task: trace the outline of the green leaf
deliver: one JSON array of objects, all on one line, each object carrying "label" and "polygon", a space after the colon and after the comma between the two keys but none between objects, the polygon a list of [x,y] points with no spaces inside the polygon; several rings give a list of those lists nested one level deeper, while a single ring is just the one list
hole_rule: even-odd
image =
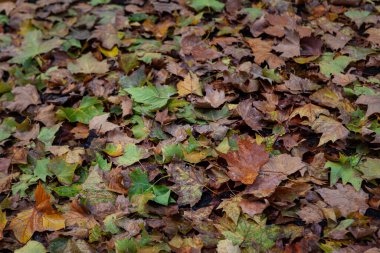
[{"label": "green leaf", "polygon": [[370,14],[370,12],[368,11],[356,10],[352,9],[350,10],[345,12],[344,15],[349,18],[351,19],[351,21],[355,22],[355,23],[358,27],[361,26],[362,23],[366,21],[366,19]]},{"label": "green leaf", "polygon": [[8,138],[12,135],[12,133],[16,131],[17,122],[14,119],[14,118],[9,117],[4,119],[0,126],[0,141],[2,141]]},{"label": "green leaf", "polygon": [[199,11],[203,10],[205,8],[211,9],[217,12],[219,12],[223,10],[224,8],[224,4],[216,0],[190,0],[190,2],[189,6],[193,8],[194,10]]},{"label": "green leaf", "polygon": [[74,184],[70,186],[61,186],[53,188],[53,191],[57,193],[59,196],[66,197],[74,197],[78,195],[76,194],[79,194],[82,188],[81,185],[75,184]]},{"label": "green leaf", "polygon": [[52,176],[52,173],[50,172],[48,168],[48,164],[50,163],[50,159],[48,158],[43,158],[45,159],[37,160],[36,165],[34,171],[34,175],[40,179],[44,182],[46,182],[46,177],[48,176]]},{"label": "green leaf", "polygon": [[258,8],[246,8],[242,9],[242,12],[247,13],[247,17],[248,17],[250,21],[254,21],[258,18],[262,16],[262,10]]},{"label": "green leaf", "polygon": [[146,127],[145,126],[143,118],[137,115],[135,115],[130,119],[131,123],[135,124],[131,129],[133,134],[135,138],[140,139],[144,139],[149,135],[150,131],[150,129]]},{"label": "green leaf", "polygon": [[14,251],[16,253],[45,253],[47,252],[44,246],[39,242],[30,240],[26,245],[21,248]]},{"label": "green leaf", "polygon": [[108,163],[107,160],[108,159],[104,159],[101,154],[97,152],[96,155],[96,161],[100,168],[105,171],[109,171],[111,169],[112,163]]},{"label": "green leaf", "polygon": [[117,226],[115,222],[117,218],[117,214],[111,214],[107,216],[106,217],[103,222],[105,226],[105,232],[108,232],[112,234],[117,234],[121,232],[121,231],[118,226]]},{"label": "green leaf", "polygon": [[272,248],[275,244],[275,242],[280,233],[280,227],[273,225],[266,225],[266,220],[264,219],[260,221],[259,220],[255,221],[241,217],[238,222],[236,229],[233,231],[223,231],[222,233],[226,238],[230,240],[235,244],[239,245],[244,248],[254,247],[260,252],[264,252]]},{"label": "green leaf", "polygon": [[39,30],[34,30],[27,33],[26,34],[22,43],[21,49],[19,53],[15,57],[10,60],[10,63],[14,63],[23,64],[27,60],[36,56],[43,53],[46,53],[60,46],[63,42],[61,39],[55,38],[48,40],[43,41],[43,33]]},{"label": "green leaf", "polygon": [[45,144],[45,146],[51,146],[55,138],[55,135],[58,131],[62,124],[63,123],[59,123],[51,127],[43,127],[40,132],[37,138],[39,140]]},{"label": "green leaf", "polygon": [[148,178],[148,175],[145,173],[139,168],[137,169],[136,169],[130,173],[129,174],[131,181],[131,185],[129,189],[128,194],[130,197],[134,195],[141,194],[151,188],[151,185]]},{"label": "green leaf", "polygon": [[163,161],[164,163],[169,162],[174,158],[182,159],[183,157],[183,152],[181,146],[181,144],[168,144],[163,147],[162,150]]},{"label": "green leaf", "polygon": [[362,180],[360,172],[356,169],[356,165],[357,165],[359,161],[359,157],[356,156],[348,157],[341,155],[339,163],[330,161],[326,162],[325,167],[325,168],[329,168],[331,169],[330,178],[330,184],[331,186],[335,185],[338,181],[341,178],[344,185],[348,183],[352,184],[357,191],[359,191],[361,187]]},{"label": "green leaf", "polygon": [[208,121],[216,121],[223,118],[228,117],[230,114],[229,110],[227,105],[224,105],[222,109],[218,110],[206,110],[198,109],[194,111],[197,118]]},{"label": "green leaf", "polygon": [[123,155],[117,158],[117,163],[121,165],[128,166],[133,164],[137,162],[143,158],[143,150],[134,144],[133,143],[129,143],[125,145],[125,146]]},{"label": "green leaf", "polygon": [[168,205],[171,199],[170,197],[171,193],[171,191],[167,186],[163,185],[154,185],[149,182],[149,179],[147,173],[143,172],[140,168],[137,168],[129,174],[131,181],[131,186],[130,186],[128,194],[130,198],[134,197],[132,196],[143,195],[147,193],[151,193],[154,194],[152,198],[153,201],[162,205]]},{"label": "green leaf", "polygon": [[7,24],[8,24],[9,20],[7,16],[5,15],[0,14],[0,25]]},{"label": "green leaf", "polygon": [[335,74],[343,73],[345,68],[352,62],[354,61],[354,59],[350,57],[342,55],[334,58],[334,54],[330,52],[326,52],[328,53],[324,53],[320,59],[319,64],[321,73],[328,77],[330,77]]},{"label": "green leaf", "polygon": [[38,180],[38,177],[34,176],[35,175],[22,174],[21,175],[19,178],[19,182],[16,183],[12,185],[12,195],[20,194],[20,197],[25,197],[27,196],[26,192],[30,186],[36,184]]},{"label": "green leaf", "polygon": [[74,173],[78,165],[79,164],[70,164],[66,162],[63,158],[59,157],[54,157],[50,162],[48,165],[49,169],[57,178],[59,182],[66,185],[70,185],[72,182],[74,178]]},{"label": "green leaf", "polygon": [[57,112],[57,117],[61,118],[65,118],[69,120],[71,122],[79,122],[84,124],[88,124],[91,119],[96,116],[103,114],[104,109],[101,102],[97,98],[88,96],[84,96],[78,108],[67,107],[67,108],[61,107]]},{"label": "green leaf", "polygon": [[64,50],[64,51],[68,51],[71,47],[75,47],[80,49],[82,47],[80,41],[76,39],[72,38],[67,40],[63,43],[63,45],[62,46]]},{"label": "green leaf", "polygon": [[152,200],[159,204],[167,206],[169,204],[170,200],[171,191],[167,186],[163,185],[154,185],[152,188],[155,198]]},{"label": "green leaf", "polygon": [[103,4],[107,4],[112,0],[91,0],[90,3],[92,6],[95,6]]},{"label": "green leaf", "polygon": [[163,86],[159,87],[151,86],[148,86],[144,87],[134,87],[125,89],[130,95],[131,93],[132,98],[135,102],[143,104],[146,108],[146,109],[150,111],[154,111],[159,109],[166,105],[170,97],[176,93],[176,89],[174,87],[170,86]]},{"label": "green leaf", "polygon": [[[120,66],[122,70],[126,73],[130,72],[132,70],[137,67],[138,67],[139,63],[138,59],[136,54],[132,53],[133,54],[124,54],[120,56]],[[125,87],[121,82],[123,88],[133,87],[135,85],[127,86]],[[142,67],[141,71],[142,70],[144,77],[144,79],[146,79],[144,70]],[[129,80],[129,78],[126,78],[126,80]],[[134,73],[136,73],[135,71]]]},{"label": "green leaf", "polygon": [[77,59],[75,63],[71,63],[71,62],[68,64],[67,69],[73,74],[81,73],[84,74],[93,74],[91,73],[99,74],[103,74],[108,72],[109,70],[109,66],[106,59],[100,62],[93,56],[91,52],[90,52],[86,54]]}]

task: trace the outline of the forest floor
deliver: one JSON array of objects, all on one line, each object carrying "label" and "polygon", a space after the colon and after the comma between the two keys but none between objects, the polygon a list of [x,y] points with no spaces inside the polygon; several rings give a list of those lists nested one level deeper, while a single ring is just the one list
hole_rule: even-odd
[{"label": "forest floor", "polygon": [[0,2],[0,252],[103,252],[134,253],[185,252],[252,253],[256,252],[315,253],[380,253],[380,217],[380,3],[374,0],[299,0],[295,1],[275,0],[250,1],[242,0],[150,0],[112,1],[41,0],[34,2]]}]

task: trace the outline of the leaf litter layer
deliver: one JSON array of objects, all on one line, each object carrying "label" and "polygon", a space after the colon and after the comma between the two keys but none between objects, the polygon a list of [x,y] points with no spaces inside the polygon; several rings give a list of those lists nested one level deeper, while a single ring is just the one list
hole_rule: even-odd
[{"label": "leaf litter layer", "polygon": [[380,215],[380,86],[380,6],[377,1],[301,0],[294,1],[194,0],[183,1],[39,0],[39,1],[0,2],[0,248],[6,252],[115,252],[119,253],[176,252],[211,252],[226,253],[255,252],[378,252]]}]

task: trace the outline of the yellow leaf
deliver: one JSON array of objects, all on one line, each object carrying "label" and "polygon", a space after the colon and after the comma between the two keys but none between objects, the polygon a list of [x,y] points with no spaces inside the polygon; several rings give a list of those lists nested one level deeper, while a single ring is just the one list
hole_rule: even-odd
[{"label": "yellow leaf", "polygon": [[200,162],[208,156],[210,152],[210,150],[203,150],[198,152],[198,151],[188,153],[184,150],[183,149],[184,160],[191,163],[198,163]]},{"label": "yellow leaf", "polygon": [[110,50],[104,48],[100,46],[98,48],[103,55],[107,57],[116,57],[118,55],[119,51],[117,46],[115,46]]},{"label": "yellow leaf", "polygon": [[45,191],[40,182],[35,192],[35,198],[36,202],[34,208],[20,212],[11,222],[9,227],[14,233],[16,239],[22,243],[27,243],[35,231],[41,232],[46,231],[53,231],[65,228],[65,220],[63,216],[55,211],[51,205],[50,201],[50,197]]},{"label": "yellow leaf", "polygon": [[3,231],[6,225],[7,221],[6,217],[6,213],[1,211],[1,208],[0,210],[0,241],[3,237]]},{"label": "yellow leaf", "polygon": [[193,93],[197,95],[202,96],[202,89],[200,84],[199,79],[195,74],[191,73],[189,73],[185,78],[184,80],[177,83],[178,94],[181,96],[185,96],[189,94],[193,94]]}]

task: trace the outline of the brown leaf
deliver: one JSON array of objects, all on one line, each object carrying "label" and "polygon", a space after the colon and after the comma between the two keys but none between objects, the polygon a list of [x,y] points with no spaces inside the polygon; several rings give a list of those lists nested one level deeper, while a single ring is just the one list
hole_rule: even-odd
[{"label": "brown leaf", "polygon": [[295,31],[288,30],[287,32],[286,30],[286,35],[282,42],[277,45],[273,47],[274,50],[282,53],[281,56],[286,58],[290,58],[301,55],[300,54],[300,39],[298,33]]},{"label": "brown leaf", "polygon": [[175,120],[176,120],[176,118],[175,114],[169,115],[168,110],[168,108],[166,108],[161,112],[159,111],[156,113],[155,120],[161,123],[161,125],[165,125]]},{"label": "brown leaf", "polygon": [[35,118],[33,119],[42,122],[46,127],[50,127],[54,125],[57,120],[55,116],[55,109],[54,111],[55,106],[51,104],[49,105],[40,107],[37,112],[37,114]]},{"label": "brown leaf", "polygon": [[248,99],[239,103],[236,109],[236,111],[242,118],[246,124],[254,130],[259,131],[257,130],[262,130],[264,124],[260,122],[263,117],[262,113],[257,110],[253,105],[254,100],[252,99]]},{"label": "brown leaf", "polygon": [[284,82],[285,86],[291,91],[300,92],[298,91],[305,92],[316,90],[320,88],[320,86],[314,83],[310,80],[301,78],[293,74],[290,74],[290,78]]},{"label": "brown leaf", "polygon": [[108,176],[109,180],[108,186],[108,190],[121,194],[126,194],[128,193],[128,189],[126,188],[125,187],[123,183],[124,178],[122,174],[121,175],[122,169],[122,167],[118,167],[112,170],[111,170]]},{"label": "brown leaf", "polygon": [[59,230],[65,228],[65,218],[54,210],[50,203],[50,197],[45,191],[41,183],[39,183],[36,189],[35,194],[35,205],[33,209],[26,210],[18,213],[16,217],[12,219],[12,220],[9,226],[11,230],[13,230],[15,237],[22,243],[26,243],[32,236],[35,231],[41,232],[46,231],[52,231]]},{"label": "brown leaf", "polygon": [[304,221],[308,224],[313,223],[318,223],[324,219],[324,217],[323,213],[319,208],[317,205],[311,204],[307,204],[307,205],[301,208],[297,213],[298,216]]},{"label": "brown leaf", "polygon": [[25,86],[19,87],[15,87],[12,91],[13,95],[15,96],[13,102],[8,103],[7,108],[8,109],[12,111],[23,112],[28,106],[40,104],[41,102],[38,92],[35,86],[28,84]]},{"label": "brown leaf", "polygon": [[245,139],[239,139],[237,143],[238,143],[239,151],[230,151],[226,154],[220,154],[220,156],[226,160],[228,164],[228,174],[233,181],[239,181],[245,184],[252,184],[255,180],[261,167],[269,160],[269,154],[265,150],[264,146],[253,143],[247,138]]},{"label": "brown leaf", "polygon": [[376,47],[380,47],[380,29],[378,28],[371,28],[367,30],[366,33],[369,34],[368,38],[366,39],[370,42],[376,45],[378,46]]},{"label": "brown leaf", "polygon": [[184,80],[177,83],[177,87],[179,96],[185,96],[191,94],[195,94],[199,96],[202,96],[202,89],[200,84],[199,79],[196,75],[192,73],[188,73]]},{"label": "brown leaf", "polygon": [[122,116],[124,116],[122,117],[132,114],[132,100],[127,96],[123,96],[119,98],[121,99]]},{"label": "brown leaf", "polygon": [[98,225],[98,223],[95,219],[93,215],[89,214],[88,210],[85,209],[78,201],[79,200],[74,199],[71,204],[70,206],[70,210],[64,213],[63,215],[65,219],[65,223],[67,227],[78,225],[76,226],[83,227],[89,229],[91,229],[97,225]]},{"label": "brown leaf", "polygon": [[204,97],[205,101],[209,103],[213,108],[217,108],[226,102],[227,99],[226,98],[224,90],[220,89],[214,89],[211,85],[207,85],[205,88],[206,96]]},{"label": "brown leaf", "polygon": [[108,118],[110,114],[108,113],[105,114],[93,117],[90,121],[89,124],[89,129],[93,129],[102,134],[106,133],[115,129],[119,128],[119,126],[113,123],[107,121],[107,117]]},{"label": "brown leaf", "polygon": [[272,53],[271,54],[272,48],[272,46],[273,42],[268,40],[264,41],[259,38],[254,38],[256,39],[246,39],[246,41],[249,45],[250,46],[252,51],[255,58],[254,59],[257,64],[261,64],[265,61],[267,62],[270,68],[277,68],[283,65],[285,65],[285,62],[280,58]]},{"label": "brown leaf", "polygon": [[18,178],[20,173],[18,172],[7,175],[2,175],[4,174],[0,173],[1,176],[0,181],[0,193],[6,192],[10,190],[12,181],[13,180]]},{"label": "brown leaf", "polygon": [[348,138],[349,132],[340,122],[333,119],[333,118],[322,115],[320,115],[319,118],[314,121],[311,127],[317,133],[322,133],[318,146],[320,146],[330,141],[335,142],[336,140]]},{"label": "brown leaf", "polygon": [[291,114],[289,117],[289,119],[290,119],[298,115],[302,118],[303,117],[309,118],[308,119],[311,124],[312,123],[313,123],[320,114],[329,115],[330,115],[329,111],[323,108],[310,103],[300,107],[296,108]]},{"label": "brown leaf", "polygon": [[101,41],[102,48],[103,47],[107,49],[110,50],[116,45],[120,45],[120,40],[118,36],[118,32],[115,28],[115,26],[110,23],[106,24],[108,25],[97,26],[90,37],[89,36],[88,40],[95,38]]},{"label": "brown leaf", "polygon": [[267,197],[273,194],[278,186],[283,180],[287,179],[287,176],[296,172],[306,167],[306,163],[305,165],[299,157],[293,157],[287,154],[282,154],[277,156],[271,157],[267,163],[261,168],[260,173],[256,180],[252,185],[248,186],[244,193],[247,194],[252,194],[258,198],[262,198]]},{"label": "brown leaf", "polygon": [[271,157],[267,163],[261,168],[260,174],[265,175],[271,175],[276,174],[280,176],[283,180],[287,178],[287,176],[292,174],[300,170],[305,167],[306,167],[306,164],[302,162],[301,158],[297,157],[292,157],[291,155],[285,154],[281,154],[276,156]]},{"label": "brown leaf", "polygon": [[358,193],[353,186],[349,185],[343,185],[339,183],[336,185],[336,189],[323,188],[316,190],[322,197],[326,203],[330,205],[330,206],[339,210],[342,216],[347,217],[350,213],[355,212],[359,212],[363,214],[368,207],[367,200],[368,202],[368,195],[361,189]]},{"label": "brown leaf", "polygon": [[356,100],[356,104],[363,104],[368,106],[367,108],[366,117],[368,117],[373,114],[376,113],[380,113],[380,96],[372,95],[362,95]]},{"label": "brown leaf", "polygon": [[315,37],[305,37],[300,40],[301,51],[301,55],[304,56],[317,56],[321,55],[322,51],[323,42],[319,39]]},{"label": "brown leaf", "polygon": [[241,208],[243,213],[245,213],[252,217],[253,217],[258,214],[260,214],[269,206],[269,202],[266,200],[264,200],[264,203],[260,201],[250,201],[246,199],[242,199],[239,204],[239,205]]}]

